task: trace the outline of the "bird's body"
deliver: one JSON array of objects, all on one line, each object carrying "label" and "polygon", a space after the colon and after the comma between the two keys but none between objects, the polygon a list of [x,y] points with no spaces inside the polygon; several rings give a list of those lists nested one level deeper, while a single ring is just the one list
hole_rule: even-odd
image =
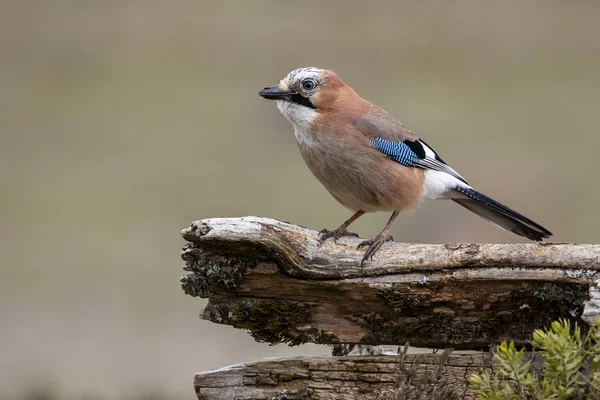
[{"label": "bird's body", "polygon": [[[326,113],[320,113],[309,107],[298,108],[286,101],[278,101],[278,108],[286,118],[292,122],[300,152],[310,170],[336,200],[352,211],[362,210],[366,212],[383,211],[400,211],[417,206],[422,196],[424,176],[423,171],[396,163],[372,147],[369,137],[360,132],[352,123],[355,119],[347,117],[351,115],[368,116],[373,109],[376,114],[387,115],[384,110],[361,98],[350,88],[346,85],[336,88],[339,94]],[[402,125],[390,117],[390,123]],[[336,103],[344,104],[344,107],[335,107]]]},{"label": "bird's body", "polygon": [[450,167],[425,143],[380,107],[362,98],[333,72],[316,68],[302,68],[290,72],[278,85],[266,88],[259,93],[265,98],[278,100],[278,109],[292,124],[301,154],[310,170],[336,200],[356,214],[334,231],[324,231],[322,239],[352,235],[346,229],[349,224],[366,212],[385,211],[394,213],[383,232],[373,240],[367,241],[369,246],[363,262],[370,258],[381,245],[391,238],[386,234],[391,224],[399,212],[418,206],[423,198],[436,199],[450,199],[505,229],[534,240],[540,240],[551,235],[549,231],[532,221],[473,189],[466,180]]}]

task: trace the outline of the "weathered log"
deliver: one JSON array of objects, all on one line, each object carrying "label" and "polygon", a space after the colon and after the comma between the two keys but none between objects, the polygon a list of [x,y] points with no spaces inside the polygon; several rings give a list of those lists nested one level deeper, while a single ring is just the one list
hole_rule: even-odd
[{"label": "weathered log", "polygon": [[[283,358],[230,366],[219,370],[199,373],[195,375],[194,386],[199,400],[221,400],[232,399],[241,400],[260,399],[267,400],[320,399],[324,400],[357,399],[412,399],[417,397],[410,396],[406,386],[419,385],[419,380],[431,378],[440,362],[441,354],[428,354],[426,355],[407,355],[403,364],[400,360],[402,356],[374,356],[298,358]],[[459,399],[473,399],[473,394],[467,387],[467,379],[471,374],[491,365],[488,354],[452,354],[447,359],[437,391],[446,390],[445,395],[432,398],[449,399],[452,393]],[[406,375],[410,374],[411,367],[415,369],[411,385],[406,385]],[[421,382],[422,387],[429,384],[425,382]],[[396,397],[401,392],[403,396]]]},{"label": "weathered log", "polygon": [[402,344],[408,341],[413,345],[423,347],[453,347],[459,349],[487,348],[490,343],[508,340],[524,345],[531,337],[532,331],[560,318],[579,320],[590,288],[600,278],[600,245],[572,244],[453,244],[439,245],[388,243],[363,268],[359,265],[364,251],[356,249],[360,239],[344,238],[335,243],[330,239],[319,247],[318,232],[276,220],[253,217],[200,220],[181,232],[188,242],[181,253],[189,272],[180,279],[186,294],[208,298],[209,302],[201,318],[248,330],[256,340],[272,343],[300,344],[306,342],[323,343]]}]

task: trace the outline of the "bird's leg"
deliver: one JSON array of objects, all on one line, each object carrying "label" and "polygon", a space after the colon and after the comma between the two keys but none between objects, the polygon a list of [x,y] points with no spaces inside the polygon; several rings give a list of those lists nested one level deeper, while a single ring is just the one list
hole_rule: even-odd
[{"label": "bird's leg", "polygon": [[357,219],[366,213],[360,209],[353,215],[348,219],[342,223],[339,227],[331,231],[324,229],[319,232],[319,245],[329,238],[333,237],[335,241],[344,236],[348,236],[359,237],[356,233],[351,232],[347,230],[347,227]]},{"label": "bird's leg", "polygon": [[361,262],[361,268],[365,261],[372,259],[373,255],[378,251],[383,244],[389,241],[393,240],[392,236],[388,235],[388,232],[392,224],[398,215],[398,212],[393,212],[390,218],[382,231],[375,238],[370,240],[366,240],[362,242],[358,245],[358,249],[364,247],[369,246],[365,253]]}]

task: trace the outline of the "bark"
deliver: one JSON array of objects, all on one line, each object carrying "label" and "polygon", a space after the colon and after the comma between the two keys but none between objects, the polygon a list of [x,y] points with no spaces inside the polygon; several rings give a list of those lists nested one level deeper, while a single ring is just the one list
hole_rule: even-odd
[{"label": "bark", "polygon": [[[247,330],[257,341],[296,344],[311,342],[318,343],[403,344],[408,340],[413,346],[467,349],[488,348],[489,344],[505,340],[523,344],[531,338],[532,331],[560,318],[579,320],[591,286],[597,283],[600,271],[600,246],[581,244],[422,244],[388,243],[361,269],[360,263],[364,250],[356,250],[360,239],[344,238],[335,243],[331,239],[319,247],[318,232],[265,217],[208,219],[195,222],[181,233],[187,241],[182,254],[188,273],[180,279],[186,294],[210,299],[201,318]],[[586,313],[593,319],[599,308],[588,307]]]},{"label": "bark", "polygon": [[430,394],[426,398],[450,399],[450,392],[460,399],[474,399],[473,394],[466,386],[468,377],[482,368],[490,367],[489,354],[451,354],[438,381],[432,376],[440,362],[440,354],[419,355],[408,355],[402,364],[401,356],[373,356],[300,358],[286,358],[235,365],[220,370],[200,373],[195,375],[194,386],[199,400],[219,400],[234,399],[238,400],[261,399],[265,400],[320,399],[362,399],[366,400],[379,399],[412,399],[406,384],[407,375],[412,375],[412,385],[432,390],[430,381],[437,381],[436,393]]}]

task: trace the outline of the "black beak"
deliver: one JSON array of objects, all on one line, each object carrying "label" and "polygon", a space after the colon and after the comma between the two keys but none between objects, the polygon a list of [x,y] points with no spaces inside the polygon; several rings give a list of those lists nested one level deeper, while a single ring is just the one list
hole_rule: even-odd
[{"label": "black beak", "polygon": [[289,100],[290,98],[290,94],[289,92],[281,91],[276,84],[275,86],[266,87],[258,93],[260,96],[266,99],[275,100]]}]

